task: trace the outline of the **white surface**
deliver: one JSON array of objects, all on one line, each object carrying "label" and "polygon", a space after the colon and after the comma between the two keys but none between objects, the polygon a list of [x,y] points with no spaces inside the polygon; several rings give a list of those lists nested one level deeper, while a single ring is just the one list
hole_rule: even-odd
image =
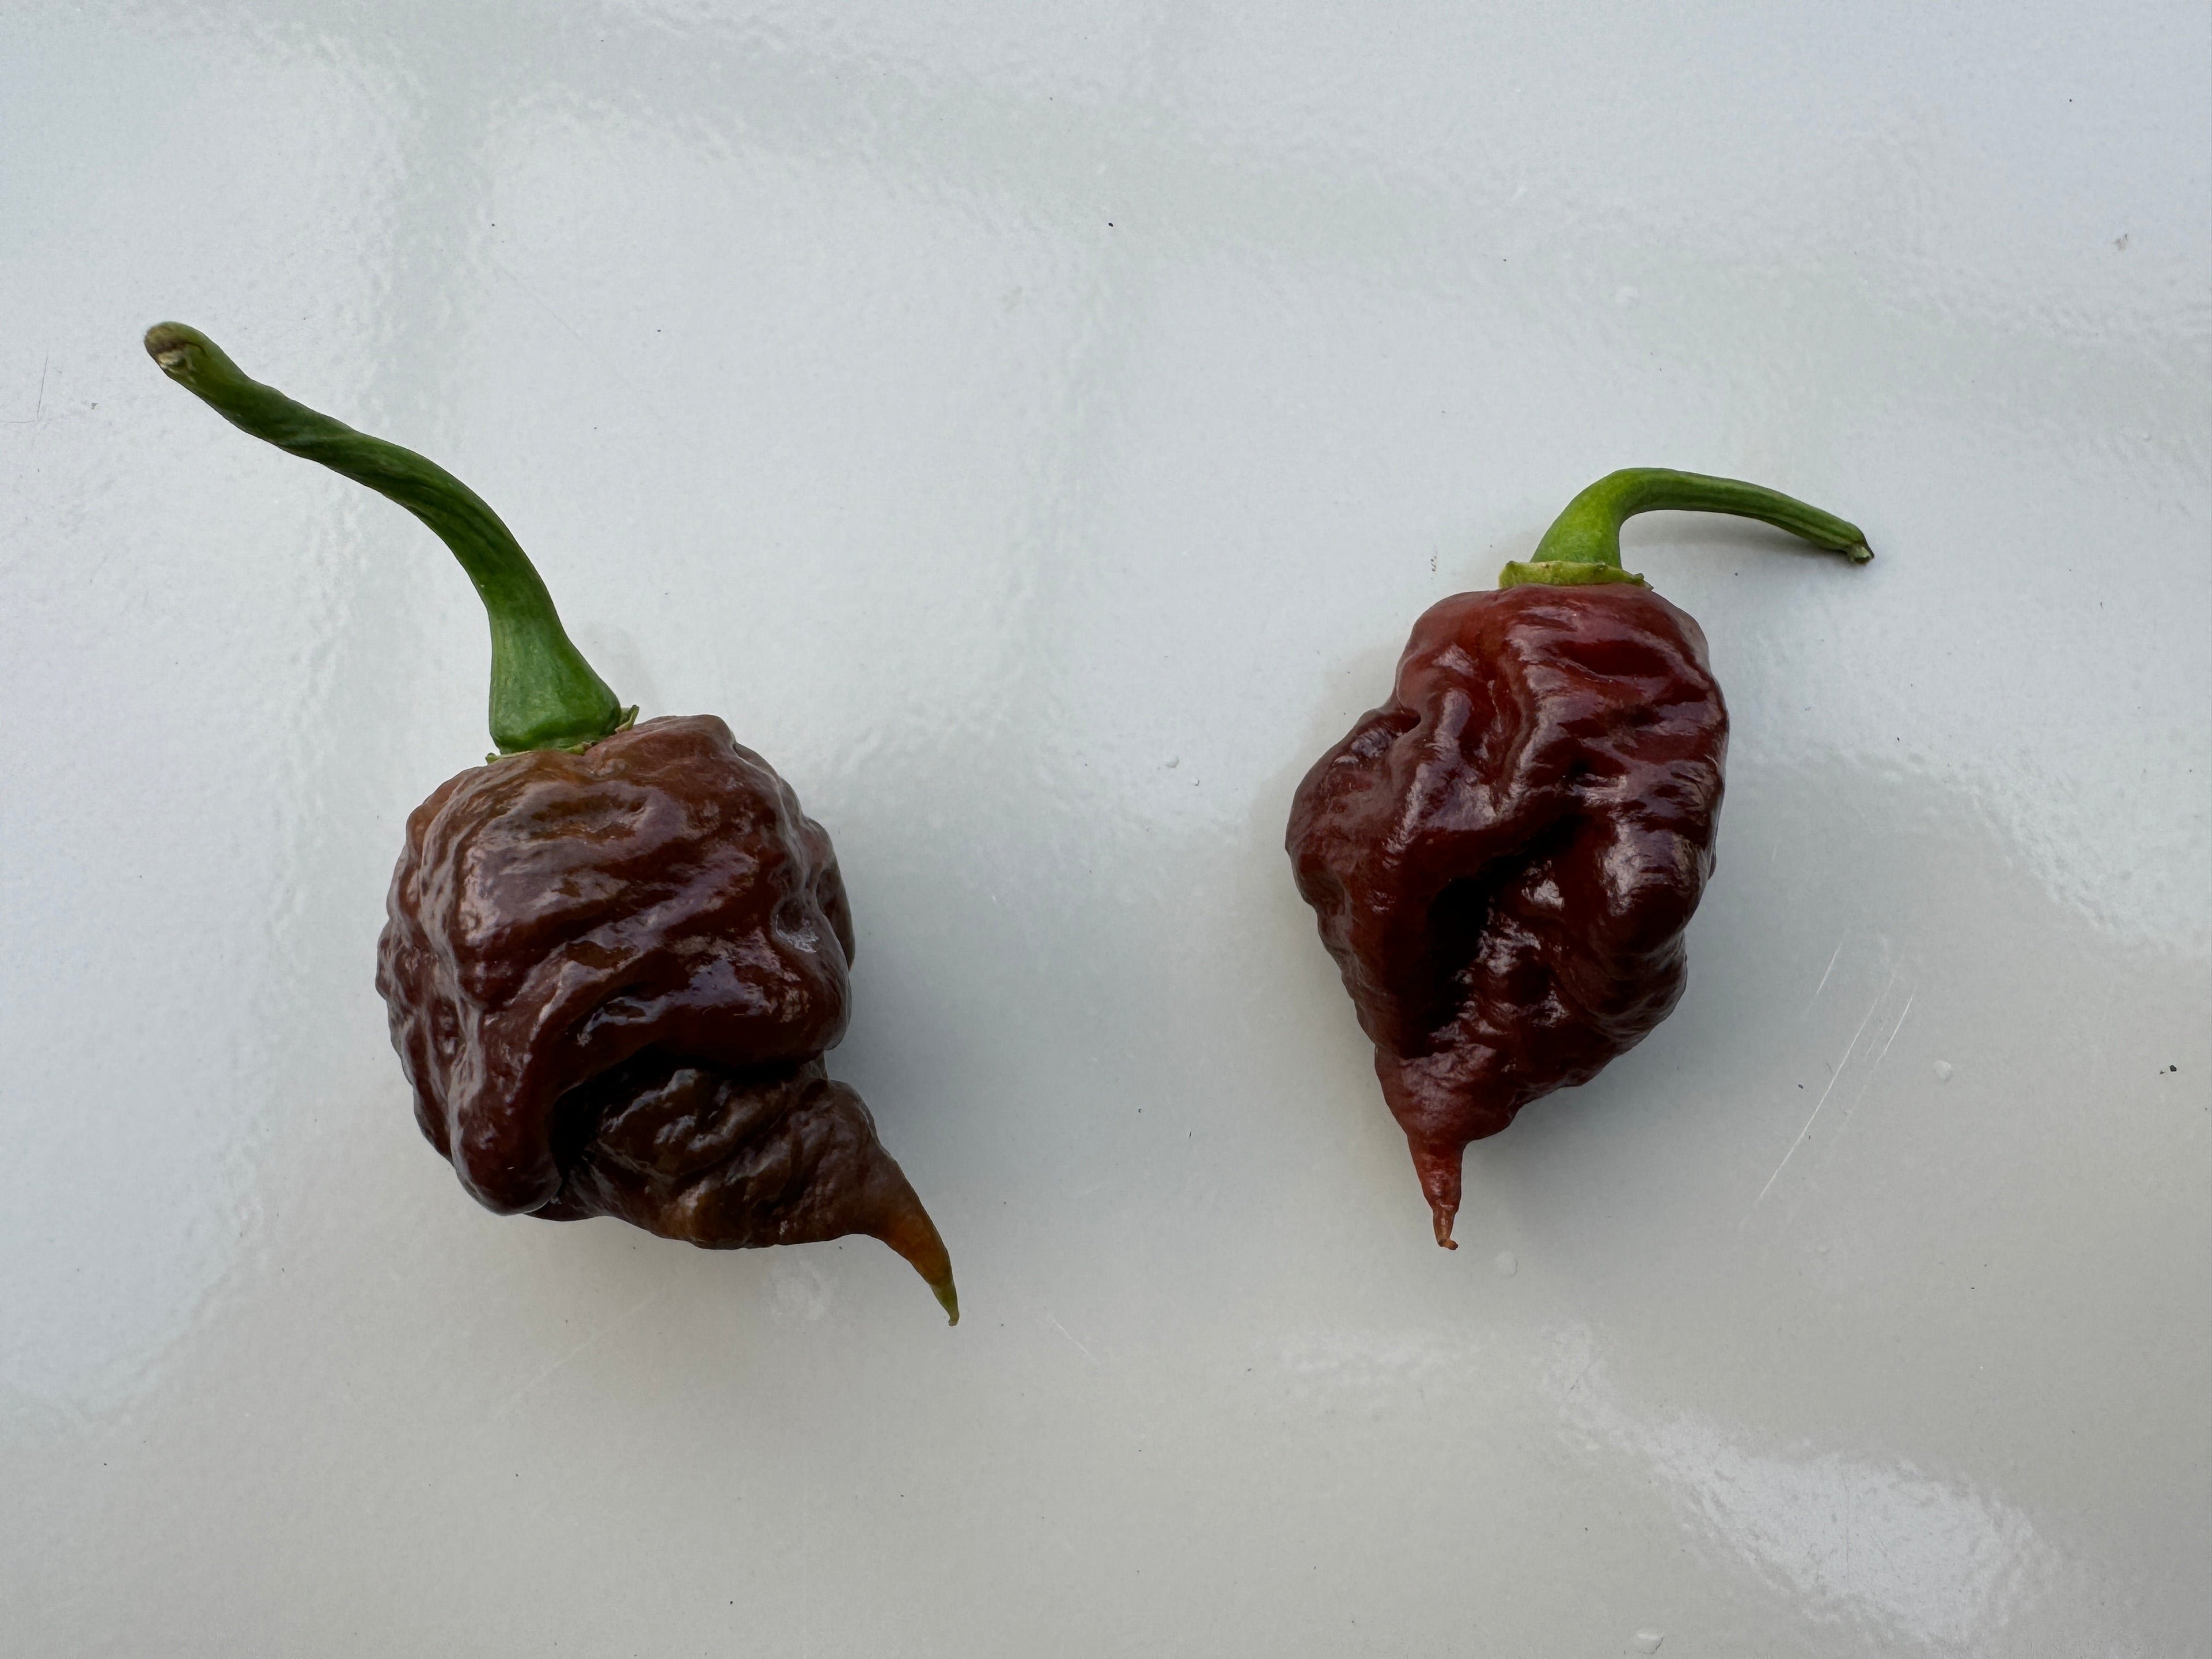
[{"label": "white surface", "polygon": [[[2212,908],[2206,898],[2212,16],[2203,6],[1397,7],[287,4],[13,3],[0,21],[0,678],[15,726],[1,807],[0,1118],[11,1171],[0,1219],[0,1644],[11,1654],[1574,1655],[2191,1655],[2212,1651],[2204,1586],[2212,1498]],[[716,1256],[617,1226],[501,1220],[475,1208],[415,1131],[369,975],[384,888],[409,806],[483,751],[483,625],[451,559],[396,508],[236,434],[156,373],[137,334],[170,316],[204,326],[255,374],[451,465],[515,525],[597,666],[646,713],[721,712],[833,831],[858,915],[857,1019],[832,1069],[860,1087],[952,1246],[968,1316],[949,1332],[920,1282],[873,1243]],[[1718,874],[1692,928],[1690,994],[1642,1048],[1471,1153],[1457,1255],[1440,1253],[1350,1012],[1279,850],[1291,785],[1387,681],[1413,616],[1522,552],[1577,487],[1625,463],[1747,476],[1861,521],[1881,556],[1861,572],[1716,520],[1639,520],[1630,557],[1705,624],[1736,722]]]}]

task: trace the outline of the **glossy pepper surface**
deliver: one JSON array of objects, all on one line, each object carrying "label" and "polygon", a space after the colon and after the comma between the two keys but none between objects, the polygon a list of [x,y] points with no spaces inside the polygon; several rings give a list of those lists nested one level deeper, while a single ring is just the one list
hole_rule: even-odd
[{"label": "glossy pepper surface", "polygon": [[164,371],[246,431],[369,485],[415,513],[454,550],[485,601],[492,627],[491,728],[502,753],[447,781],[412,812],[388,897],[375,976],[423,1133],[488,1208],[562,1220],[607,1215],[706,1248],[738,1248],[871,1234],[908,1258],[957,1322],[951,1263],[939,1236],[855,1093],[827,1077],[822,1057],[846,1030],[854,939],[849,907],[829,838],[771,767],[712,715],[634,721],[568,640],[540,579],[495,514],[461,483],[418,455],[356,432],[247,379],[204,335],[171,323],[149,331],[147,348]]},{"label": "glossy pepper surface", "polygon": [[1726,709],[1697,623],[1620,566],[1619,525],[1632,513],[1669,507],[1758,517],[1860,563],[1872,556],[1856,527],[1756,485],[1642,468],[1609,475],[1571,503],[1528,562],[1507,564],[1498,589],[1447,598],[1419,617],[1401,659],[1393,694],[1315,764],[1297,789],[1285,840],[1296,877],[1370,1040],[1385,1101],[1406,1133],[1439,1243],[1451,1247],[1467,1144],[1504,1129],[1522,1108],[1559,1088],[1585,1082],[1650,1032],[1676,1006],[1686,981],[1683,935],[1711,872],[1728,732]]}]

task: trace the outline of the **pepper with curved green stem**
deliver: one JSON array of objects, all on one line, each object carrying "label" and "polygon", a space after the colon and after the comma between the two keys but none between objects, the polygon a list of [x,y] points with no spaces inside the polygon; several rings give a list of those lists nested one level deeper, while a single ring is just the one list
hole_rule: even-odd
[{"label": "pepper with curved green stem", "polygon": [[864,1233],[883,1239],[918,1269],[956,1323],[958,1306],[945,1247],[856,1093],[828,1078],[821,1058],[846,1030],[854,939],[848,904],[829,838],[775,772],[712,716],[634,720],[568,639],[543,582],[496,514],[453,476],[416,453],[357,432],[252,380],[197,330],[166,323],[148,331],[146,347],[164,371],[247,433],[364,483],[411,511],[448,545],[474,582],[492,623],[491,729],[501,754],[447,781],[410,815],[378,948],[377,981],[423,1133],[487,1207],[562,1220],[607,1215],[709,1249],[795,1243]]},{"label": "pepper with curved green stem", "polygon": [[1621,568],[1620,531],[1629,516],[1661,510],[1705,512],[1753,519],[1784,530],[1823,550],[1842,553],[1856,564],[1873,559],[1863,532],[1854,525],[1772,489],[1733,479],[1656,468],[1617,470],[1580,492],[1554,521],[1528,562],[1507,562],[1499,576],[1500,588],[1528,583],[1568,586],[1612,582],[1644,584],[1644,577]]},{"label": "pepper with curved green stem", "polygon": [[447,545],[472,580],[489,617],[492,653],[489,726],[501,755],[544,749],[580,750],[632,723],[637,709],[623,708],[568,638],[543,580],[507,526],[482,499],[448,471],[412,451],[357,431],[247,377],[219,347],[196,329],[167,322],[147,331],[146,349],[164,372],[247,434],[363,484],[411,512]]},{"label": "pepper with curved green stem", "polygon": [[1394,694],[1310,769],[1296,793],[1285,840],[1296,877],[1370,1040],[1385,1101],[1405,1131],[1440,1243],[1450,1246],[1466,1145],[1504,1128],[1530,1101],[1589,1079],[1646,1036],[1674,1007],[1686,981],[1683,935],[1711,869],[1727,733],[1727,713],[1697,623],[1620,566],[1620,526],[1649,510],[1698,510],[1753,517],[1862,564],[1873,556],[1857,527],[1777,492],[1734,480],[1650,468],[1613,472],[1577,495],[1527,561],[1505,564],[1498,590],[1445,599],[1419,619],[1400,662]]}]

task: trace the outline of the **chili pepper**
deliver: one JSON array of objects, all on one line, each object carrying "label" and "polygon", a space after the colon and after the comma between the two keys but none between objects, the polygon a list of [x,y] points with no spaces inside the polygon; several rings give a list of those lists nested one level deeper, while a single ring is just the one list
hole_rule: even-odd
[{"label": "chili pepper", "polygon": [[1529,1102],[1589,1079],[1647,1036],[1675,1006],[1686,981],[1683,935],[1711,872],[1729,722],[1697,623],[1620,566],[1620,526],[1649,510],[1705,510],[1759,519],[1861,564],[1873,556],[1857,527],[1778,493],[1737,481],[1656,469],[1616,471],[1579,494],[1550,528],[1530,561],[1506,563],[1498,589],[1446,598],[1418,619],[1398,665],[1394,693],[1312,767],[1296,791],[1285,839],[1299,892],[1312,907],[1369,1038],[1386,1103],[1406,1133],[1439,1243],[1451,1249],[1467,1144],[1504,1129]]},{"label": "chili pepper", "polygon": [[635,721],[568,637],[542,580],[506,526],[472,491],[423,457],[352,429],[249,379],[203,334],[167,323],[148,331],[146,347],[164,372],[249,434],[335,470],[405,507],[447,543],[474,583],[491,621],[490,730],[500,753],[446,781],[411,813],[389,894],[375,975],[422,1132],[486,1207],[563,1220],[604,1214],[708,1249],[796,1243],[860,1233],[881,1238],[916,1267],[957,1323],[957,1297],[945,1244],[855,1093],[827,1078],[821,1056],[846,1030],[854,939],[848,905],[830,839],[770,766],[711,715]]}]

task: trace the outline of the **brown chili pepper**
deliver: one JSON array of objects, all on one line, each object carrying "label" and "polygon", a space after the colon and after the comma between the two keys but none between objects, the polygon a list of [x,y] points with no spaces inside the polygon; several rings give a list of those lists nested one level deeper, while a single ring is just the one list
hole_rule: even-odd
[{"label": "brown chili pepper", "polygon": [[565,1220],[604,1214],[708,1249],[796,1243],[860,1233],[881,1238],[915,1266],[957,1323],[957,1300],[945,1247],[857,1095],[826,1077],[821,1057],[845,1032],[854,937],[830,841],[776,773],[712,716],[657,719],[637,726],[567,637],[542,581],[496,514],[457,480],[420,456],[347,428],[250,380],[197,331],[167,323],[148,331],[146,347],[163,370],[246,432],[362,482],[417,514],[458,556],[486,604],[492,626],[491,731],[501,753],[445,782],[410,815],[379,948],[377,980],[423,1133],[488,1208]]},{"label": "brown chili pepper", "polygon": [[1528,562],[1507,564],[1498,588],[1443,599],[1418,620],[1399,665],[1394,694],[1310,769],[1296,792],[1285,839],[1296,877],[1371,1042],[1385,1101],[1406,1133],[1439,1243],[1451,1249],[1467,1144],[1504,1130],[1525,1105],[1559,1088],[1583,1083],[1648,1035],[1679,1001],[1686,977],[1683,934],[1712,867],[1728,718],[1697,623],[1620,567],[1619,526],[1632,514],[1658,509],[1716,511],[1759,519],[1862,563],[1872,556],[1858,528],[1777,493],[1735,481],[1649,468],[1613,473],[1577,496]]}]

